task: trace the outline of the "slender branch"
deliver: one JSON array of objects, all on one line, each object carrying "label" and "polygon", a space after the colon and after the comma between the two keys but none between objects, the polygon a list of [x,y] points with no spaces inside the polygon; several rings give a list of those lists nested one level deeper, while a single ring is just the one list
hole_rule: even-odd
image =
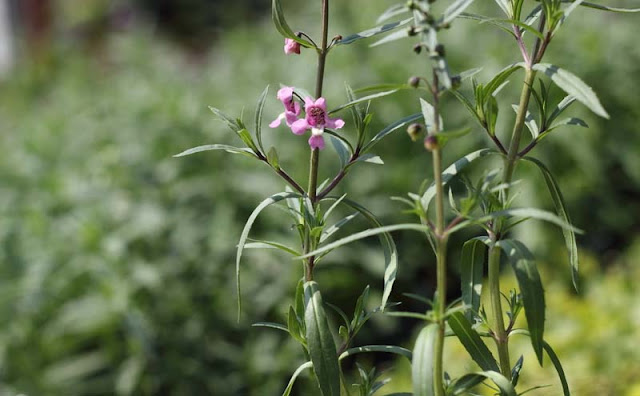
[{"label": "slender branch", "polygon": [[490,134],[489,132],[489,135],[490,137],[497,147],[502,154],[507,155],[507,151],[499,139],[495,134]]},{"label": "slender branch", "polygon": [[519,159],[523,157],[527,154],[537,145],[538,141],[537,139],[534,139],[521,151],[518,153],[517,158]]},{"label": "slender branch", "polygon": [[512,27],[515,35],[518,46],[523,57],[523,59],[527,65],[531,65],[531,59],[528,54],[526,46],[522,37],[522,32],[519,27],[520,26],[514,25]]},{"label": "slender branch", "polygon": [[267,159],[259,150],[256,154],[259,160],[264,162],[266,164],[277,174],[281,177],[295,190],[304,196],[305,193],[304,189],[285,171],[279,167],[275,167],[270,164]]}]

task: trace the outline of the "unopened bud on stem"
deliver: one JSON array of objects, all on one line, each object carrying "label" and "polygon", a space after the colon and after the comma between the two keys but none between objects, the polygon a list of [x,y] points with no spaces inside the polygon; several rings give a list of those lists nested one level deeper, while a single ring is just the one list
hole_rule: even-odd
[{"label": "unopened bud on stem", "polygon": [[429,151],[433,151],[439,149],[439,145],[438,140],[435,135],[429,135],[424,139],[424,144],[425,148]]},{"label": "unopened bud on stem", "polygon": [[409,85],[414,88],[418,88],[418,87],[420,83],[420,78],[416,76],[411,76],[408,81],[408,85]]},{"label": "unopened bud on stem", "polygon": [[423,131],[423,127],[421,124],[417,123],[412,123],[407,129],[407,133],[411,139],[411,140],[415,142]]}]

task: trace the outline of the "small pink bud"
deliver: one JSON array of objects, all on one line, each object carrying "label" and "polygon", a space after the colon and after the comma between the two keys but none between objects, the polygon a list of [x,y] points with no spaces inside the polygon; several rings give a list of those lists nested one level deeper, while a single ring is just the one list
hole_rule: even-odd
[{"label": "small pink bud", "polygon": [[435,135],[430,135],[425,138],[424,143],[425,148],[429,151],[433,151],[439,148],[439,145],[438,140]]},{"label": "small pink bud", "polygon": [[288,55],[293,54],[300,54],[300,44],[296,41],[292,39],[288,38],[285,38],[284,52]]}]

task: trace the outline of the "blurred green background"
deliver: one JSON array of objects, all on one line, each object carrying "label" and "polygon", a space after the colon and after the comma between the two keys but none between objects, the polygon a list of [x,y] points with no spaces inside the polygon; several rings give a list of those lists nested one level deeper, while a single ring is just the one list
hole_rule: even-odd
[{"label": "blurred green background", "polygon": [[[259,201],[285,187],[267,168],[245,158],[214,151],[176,160],[172,155],[193,146],[211,143],[237,143],[236,137],[212,117],[208,104],[251,121],[257,97],[268,83],[272,87],[264,118],[269,121],[281,111],[274,95],[280,83],[312,90],[315,70],[312,52],[286,58],[279,34],[272,28],[267,0],[11,1],[14,61],[0,83],[0,300],[0,395],[277,395],[303,358],[300,348],[278,331],[251,327],[257,321],[283,321],[301,270],[288,257],[267,250],[248,253],[243,264],[244,315],[236,322],[234,249],[246,218]],[[579,240],[583,290],[573,292],[561,232],[536,222],[517,231],[539,258],[547,293],[547,338],[560,356],[575,396],[640,396],[640,312],[638,308],[640,272],[640,96],[639,17],[576,10],[545,59],[576,73],[596,89],[612,120],[598,119],[578,104],[570,112],[586,120],[591,129],[569,128],[555,132],[533,152],[555,172],[575,224],[586,232]],[[415,191],[431,171],[425,150],[399,130],[376,149],[387,164],[381,168],[367,163],[354,170],[339,189],[380,216],[385,224],[412,221],[389,196]],[[406,41],[371,49],[364,43],[334,49],[328,61],[325,94],[331,106],[345,102],[344,81],[356,88],[383,82],[402,82],[428,67]],[[350,312],[362,289],[369,283],[380,298],[383,264],[381,251],[373,239],[344,248],[328,257],[316,274],[327,300]],[[454,71],[482,66],[481,81],[518,58],[516,45],[495,28],[461,20],[442,35]],[[417,235],[398,232],[399,274],[392,300],[403,302],[406,310],[425,309],[402,296],[405,291],[431,296],[435,282],[433,257],[425,242]],[[391,1],[332,1],[330,37],[369,28]],[[414,320],[375,316],[356,343],[394,343],[410,347],[420,324]],[[265,131],[265,141],[278,148],[283,166],[304,185],[308,154],[307,141],[280,129]],[[527,340],[515,341],[512,356],[526,356],[521,389],[545,383],[552,386],[530,394],[559,395],[561,390],[549,362],[539,369]],[[406,92],[375,102],[373,131],[419,109],[415,92]],[[318,37],[319,2],[283,1],[292,27]],[[254,227],[253,235],[294,243],[294,236],[279,210],[266,210]],[[522,165],[519,204],[551,208],[551,203],[538,176]],[[384,390],[410,391],[409,365],[368,355],[361,363],[382,365],[394,379]],[[473,134],[448,146],[446,163],[489,143],[475,124]],[[508,106],[517,101],[519,74],[502,93],[501,124],[504,138],[514,117]],[[459,344],[448,342],[448,370],[454,375],[474,368]],[[446,123],[454,127],[472,123],[461,105],[446,100]],[[467,233],[451,242],[450,300],[458,296],[457,250]],[[337,169],[337,158],[330,148],[322,153],[321,179],[331,177]],[[311,380],[303,375],[295,389],[298,395],[314,394]],[[475,10],[495,14],[493,2],[479,2]],[[505,268],[504,290],[513,285],[512,273]],[[368,227],[355,221],[352,231]]]}]

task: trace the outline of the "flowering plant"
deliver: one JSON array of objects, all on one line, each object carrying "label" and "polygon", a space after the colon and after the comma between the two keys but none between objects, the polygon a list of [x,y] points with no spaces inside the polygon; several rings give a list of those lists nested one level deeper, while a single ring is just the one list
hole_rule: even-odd
[{"label": "flowering plant", "polygon": [[[435,0],[414,0],[391,6],[378,18],[381,25],[354,35],[328,40],[329,0],[322,1],[320,46],[304,32],[294,32],[286,20],[279,0],[272,0],[272,17],[277,30],[283,35],[285,54],[317,54],[318,70],[314,98],[286,85],[275,95],[285,108],[269,125],[273,129],[285,125],[297,136],[311,129],[308,187],[304,188],[284,170],[275,148],[264,150],[261,134],[262,115],[269,88],[259,98],[255,120],[255,132],[252,136],[241,119],[234,119],[215,108],[210,109],[246,144],[245,148],[216,144],[189,149],[178,156],[214,149],[246,155],[265,163],[288,184],[287,190],[268,197],[250,215],[237,246],[236,267],[240,313],[240,262],[245,248],[275,248],[286,252],[302,263],[303,271],[284,324],[263,322],[256,325],[282,330],[299,342],[308,360],[296,370],[282,395],[289,395],[298,376],[306,369],[312,369],[320,392],[326,396],[352,393],[340,361],[361,353],[393,353],[411,360],[413,396],[468,394],[485,382],[501,395],[515,395],[524,361],[522,357],[512,364],[509,347],[510,336],[527,335],[540,365],[546,352],[557,371],[563,395],[571,394],[559,359],[544,338],[545,308],[543,284],[533,253],[509,232],[528,218],[547,221],[560,227],[567,247],[574,283],[577,289],[578,256],[575,234],[580,231],[571,224],[560,189],[547,166],[529,154],[546,135],[564,126],[587,126],[583,120],[573,117],[558,119],[575,101],[584,104],[596,114],[605,118],[609,116],[592,89],[571,72],[541,61],[563,23],[579,6],[608,11],[627,11],[580,1],[542,0],[536,3],[523,0],[495,0],[505,17],[495,18],[466,12],[474,0],[454,0],[438,13]],[[433,182],[418,193],[399,198],[418,218],[420,222],[383,226],[376,216],[356,201],[332,193],[356,163],[383,163],[370,149],[386,137],[408,125],[409,136],[415,141],[426,130],[423,143],[432,158]],[[412,76],[406,84],[387,84],[362,90],[374,93],[358,98],[348,86],[346,103],[329,111],[323,94],[326,59],[334,47],[343,46],[386,33],[374,46],[408,38],[418,39],[413,52],[426,55],[431,66],[425,77]],[[352,241],[378,235],[385,253],[385,270],[382,298],[378,308],[368,312],[369,286],[362,292],[352,316],[324,301],[320,286],[314,279],[314,269],[328,253]],[[476,80],[477,69],[456,74],[451,72],[440,36],[460,18],[482,21],[500,28],[512,37],[522,59],[504,68],[484,84]],[[390,309],[398,305],[388,302],[398,269],[398,253],[390,233],[401,229],[423,232],[437,259],[437,289],[434,296],[413,296],[430,306],[425,312],[407,312]],[[407,316],[425,321],[412,350],[392,345],[353,346],[357,335],[373,314],[380,312],[391,316]],[[473,131],[471,127],[448,130],[442,116],[442,97],[449,94],[458,99],[485,133],[492,147],[473,151],[443,170],[442,152],[447,145]],[[295,249],[272,241],[248,241],[250,230],[263,208],[283,202],[301,242]],[[371,117],[370,102],[409,88],[425,94],[418,102],[420,111],[397,121],[369,137]],[[526,163],[538,169],[544,179],[555,206],[555,213],[519,206],[513,193],[517,164]],[[447,256],[450,236],[469,227],[483,232],[461,245],[461,299],[447,302]],[[525,71],[510,140],[506,145],[497,121],[501,109],[496,99],[504,86],[517,71]],[[451,379],[445,372],[443,360],[446,334],[455,335],[481,370]],[[467,194],[457,195],[448,184],[470,166],[489,156],[502,159],[502,168],[487,169],[479,180],[464,179]],[[324,149],[327,134],[341,161],[341,169],[326,183],[318,184],[320,150]],[[359,395],[372,395],[387,382],[377,381],[378,371],[360,370],[357,386]],[[331,242],[331,237],[356,216],[363,216],[373,224],[371,228]],[[501,259],[511,264],[519,289],[502,295],[499,274]],[[339,204],[348,207],[355,212],[331,224],[331,214]],[[559,103],[552,102],[549,94],[551,82],[567,93]],[[334,331],[325,308],[335,311],[344,324]],[[354,122],[349,124],[332,115],[349,108]],[[335,131],[344,128],[356,131],[354,142]],[[517,318],[524,311],[528,328],[518,328]],[[521,148],[525,127],[531,132],[531,140]],[[472,100],[463,92],[466,81],[471,81]],[[487,267],[487,291],[483,286],[484,268]],[[488,313],[482,304],[482,294],[489,302]],[[495,344],[496,358],[485,340]],[[341,338],[336,348],[334,332]]]}]

